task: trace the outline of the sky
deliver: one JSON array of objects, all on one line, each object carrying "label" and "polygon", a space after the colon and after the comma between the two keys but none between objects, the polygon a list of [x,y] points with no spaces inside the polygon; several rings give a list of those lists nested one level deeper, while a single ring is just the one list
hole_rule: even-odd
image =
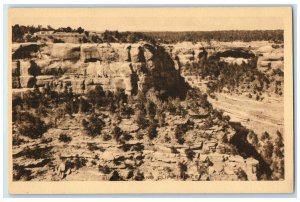
[{"label": "sky", "polygon": [[82,27],[87,30],[100,31],[108,30],[131,31],[201,31],[224,30],[265,30],[284,29],[284,25],[283,16],[286,10],[278,8],[189,8],[109,8],[83,8],[54,9],[44,8],[24,9],[11,9],[9,18],[11,24],[30,25],[41,25],[45,26],[50,25],[55,28],[69,26],[73,28]]}]

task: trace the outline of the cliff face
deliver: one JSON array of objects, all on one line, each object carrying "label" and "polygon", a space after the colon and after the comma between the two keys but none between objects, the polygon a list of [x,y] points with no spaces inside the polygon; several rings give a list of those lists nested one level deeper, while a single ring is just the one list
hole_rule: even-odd
[{"label": "cliff face", "polygon": [[[155,140],[151,140],[154,144],[146,144],[134,138],[141,133],[145,137],[148,131],[141,129],[132,119],[123,118],[119,125],[124,132],[131,135],[134,139],[127,142],[125,146],[130,147],[130,151],[116,150],[116,148],[121,149],[114,139],[108,140],[108,144],[102,144],[104,151],[87,151],[86,144],[81,143],[85,131],[79,126],[82,122],[82,114],[78,114],[70,119],[66,118],[59,124],[59,128],[54,128],[45,133],[44,137],[53,140],[66,128],[73,140],[80,142],[80,146],[58,142],[47,143],[47,147],[51,145],[67,158],[74,155],[89,159],[93,159],[96,153],[96,161],[115,169],[123,176],[128,176],[129,171],[126,166],[134,166],[137,172],[141,172],[150,179],[161,180],[161,176],[174,178],[182,175],[177,166],[182,164],[187,167],[187,173],[183,172],[183,177],[188,176],[193,180],[239,180],[238,174],[240,169],[246,173],[248,180],[257,180],[257,167],[260,162],[251,157],[249,153],[246,157],[234,154],[235,148],[222,141],[224,136],[233,144],[239,144],[244,136],[240,135],[231,127],[221,122],[215,117],[208,118],[210,113],[207,108],[201,107],[197,111],[190,109],[198,107],[196,103],[190,101],[195,100],[200,103],[202,97],[197,97],[194,91],[192,99],[186,101],[187,117],[180,115],[173,115],[167,112],[165,124],[158,129],[158,135]],[[97,86],[102,86],[104,90],[114,91],[121,87],[128,94],[136,94],[138,90],[145,92],[153,87],[163,96],[179,96],[184,97],[188,86],[180,75],[179,65],[183,64],[181,56],[196,58],[200,62],[206,59],[210,53],[203,50],[196,51],[184,50],[177,57],[172,51],[160,46],[142,43],[138,44],[118,44],[54,44],[40,45],[33,51],[27,49],[25,44],[21,47],[29,56],[20,56],[16,54],[13,60],[13,82],[15,94],[32,87],[37,86],[42,89],[49,86],[58,91],[63,91],[67,88],[72,88],[73,93],[85,93]],[[175,125],[187,126],[192,123],[194,128],[185,132],[186,143],[180,145],[177,139]],[[114,119],[113,116],[106,118],[107,122],[102,134],[112,134]],[[28,166],[23,160],[19,151],[24,149],[25,144],[14,153],[17,164]],[[103,142],[102,137],[87,137],[88,145]],[[191,151],[195,159],[185,162],[188,155],[186,151]],[[92,162],[86,166],[94,172]],[[60,165],[60,159],[55,159],[53,164]],[[42,163],[34,161],[35,165],[28,167],[37,167]],[[198,171],[200,167],[205,168],[205,173]],[[124,163],[116,163],[119,159],[125,159]],[[14,52],[20,49],[20,47],[15,47]],[[72,175],[66,179],[72,181]],[[78,178],[73,174],[73,180]],[[200,175],[192,176],[200,172]],[[43,144],[38,141],[37,145]],[[246,143],[242,145],[250,146]]]},{"label": "cliff face", "polygon": [[[92,89],[96,85],[101,85],[104,90],[109,90],[114,91],[119,88],[124,89],[127,94],[136,94],[138,90],[146,91],[153,87],[162,93],[167,92],[171,95],[184,95],[184,90],[187,86],[177,70],[175,68],[175,64],[169,54],[162,47],[143,43],[135,44],[61,44],[49,44],[45,45],[35,44],[33,49],[33,45],[22,45],[13,49],[13,88],[30,88],[34,86],[42,87],[46,84],[51,82],[58,86],[62,86],[66,85],[72,87],[73,92],[81,93],[86,90]],[[177,89],[183,89],[182,92]]]}]

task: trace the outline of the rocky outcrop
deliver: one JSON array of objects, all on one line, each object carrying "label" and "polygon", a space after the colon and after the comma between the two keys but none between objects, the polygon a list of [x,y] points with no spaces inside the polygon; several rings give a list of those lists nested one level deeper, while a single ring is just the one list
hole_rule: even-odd
[{"label": "rocky outcrop", "polygon": [[[48,82],[57,81],[63,82],[72,87],[73,92],[78,93],[91,89],[96,85],[101,85],[104,90],[114,91],[120,88],[124,89],[127,94],[136,94],[138,90],[145,91],[153,87],[164,95],[167,91],[169,96],[183,96],[187,87],[183,79],[175,68],[175,64],[170,55],[160,46],[145,43],[133,44],[74,44],[62,43],[58,44],[49,44],[35,51],[39,52],[38,56],[30,54],[30,58],[18,57],[13,57],[13,70],[19,69],[20,74],[14,74],[13,84],[14,88],[19,88],[32,87],[35,85],[42,87]],[[15,49],[13,55],[19,55],[20,50],[25,48],[21,46]],[[32,77],[37,81],[32,83]],[[34,47],[39,47],[42,45],[37,45]]]}]

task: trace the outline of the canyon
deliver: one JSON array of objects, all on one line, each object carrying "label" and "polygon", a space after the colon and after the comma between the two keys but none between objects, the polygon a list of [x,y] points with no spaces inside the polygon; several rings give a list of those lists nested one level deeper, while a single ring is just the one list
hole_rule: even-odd
[{"label": "canyon", "polygon": [[[172,97],[174,100],[167,102],[184,109],[179,112],[163,111],[166,122],[157,128],[157,136],[153,139],[148,137],[149,131],[140,127],[132,117],[115,118],[115,114],[101,108],[101,117],[105,123],[100,135],[95,137],[88,136],[81,122],[89,115],[80,112],[65,116],[56,126],[47,130],[39,140],[21,136],[17,123],[13,128],[13,136],[21,142],[13,145],[14,171],[17,180],[44,180],[48,181],[65,180],[261,180],[263,175],[270,179],[272,166],[251,142],[248,137],[251,130],[260,137],[267,131],[275,140],[277,131],[283,134],[283,76],[273,75],[273,71],[279,69],[283,72],[283,46],[263,41],[247,43],[239,42],[201,42],[195,44],[188,42],[173,44],[153,44],[141,41],[137,43],[102,43],[98,44],[60,43],[15,43],[12,47],[12,93],[14,97],[24,98],[29,91],[49,92],[49,90],[57,92],[70,92],[86,100],[89,94],[101,87],[105,92],[110,91],[116,93],[122,90],[128,97],[139,98],[139,92],[144,93],[147,101],[157,102],[157,108]],[[253,85],[248,90],[241,85],[232,91],[226,87],[214,92],[208,91],[209,83],[217,79],[210,76],[195,75],[186,68],[195,63],[200,69],[208,60],[219,61],[233,65],[244,65],[255,61],[257,71],[271,78],[270,87],[260,93],[260,100],[250,99],[248,93],[253,93],[252,88],[257,80],[245,84]],[[125,142],[111,138],[116,126],[120,129]],[[184,133],[184,143],[179,142],[178,131],[182,126]],[[61,141],[58,137],[63,134],[72,139],[69,141]],[[48,114],[43,121],[50,122],[52,117]],[[135,103],[131,103],[130,107],[137,111]],[[151,114],[146,116],[146,120],[151,119]],[[261,147],[268,143],[262,141]],[[36,152],[40,155],[28,155]],[[163,101],[157,101],[158,97]],[[265,106],[269,107],[266,111]]]}]

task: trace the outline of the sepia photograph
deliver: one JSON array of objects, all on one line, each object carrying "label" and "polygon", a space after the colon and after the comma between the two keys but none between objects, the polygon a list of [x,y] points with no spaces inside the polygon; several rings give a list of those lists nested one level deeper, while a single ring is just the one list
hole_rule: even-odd
[{"label": "sepia photograph", "polygon": [[10,8],[8,20],[9,102],[9,177],[11,193],[112,193],[115,186],[118,193],[181,192],[293,192],[293,92],[292,11],[290,7],[240,7],[208,8]]}]

